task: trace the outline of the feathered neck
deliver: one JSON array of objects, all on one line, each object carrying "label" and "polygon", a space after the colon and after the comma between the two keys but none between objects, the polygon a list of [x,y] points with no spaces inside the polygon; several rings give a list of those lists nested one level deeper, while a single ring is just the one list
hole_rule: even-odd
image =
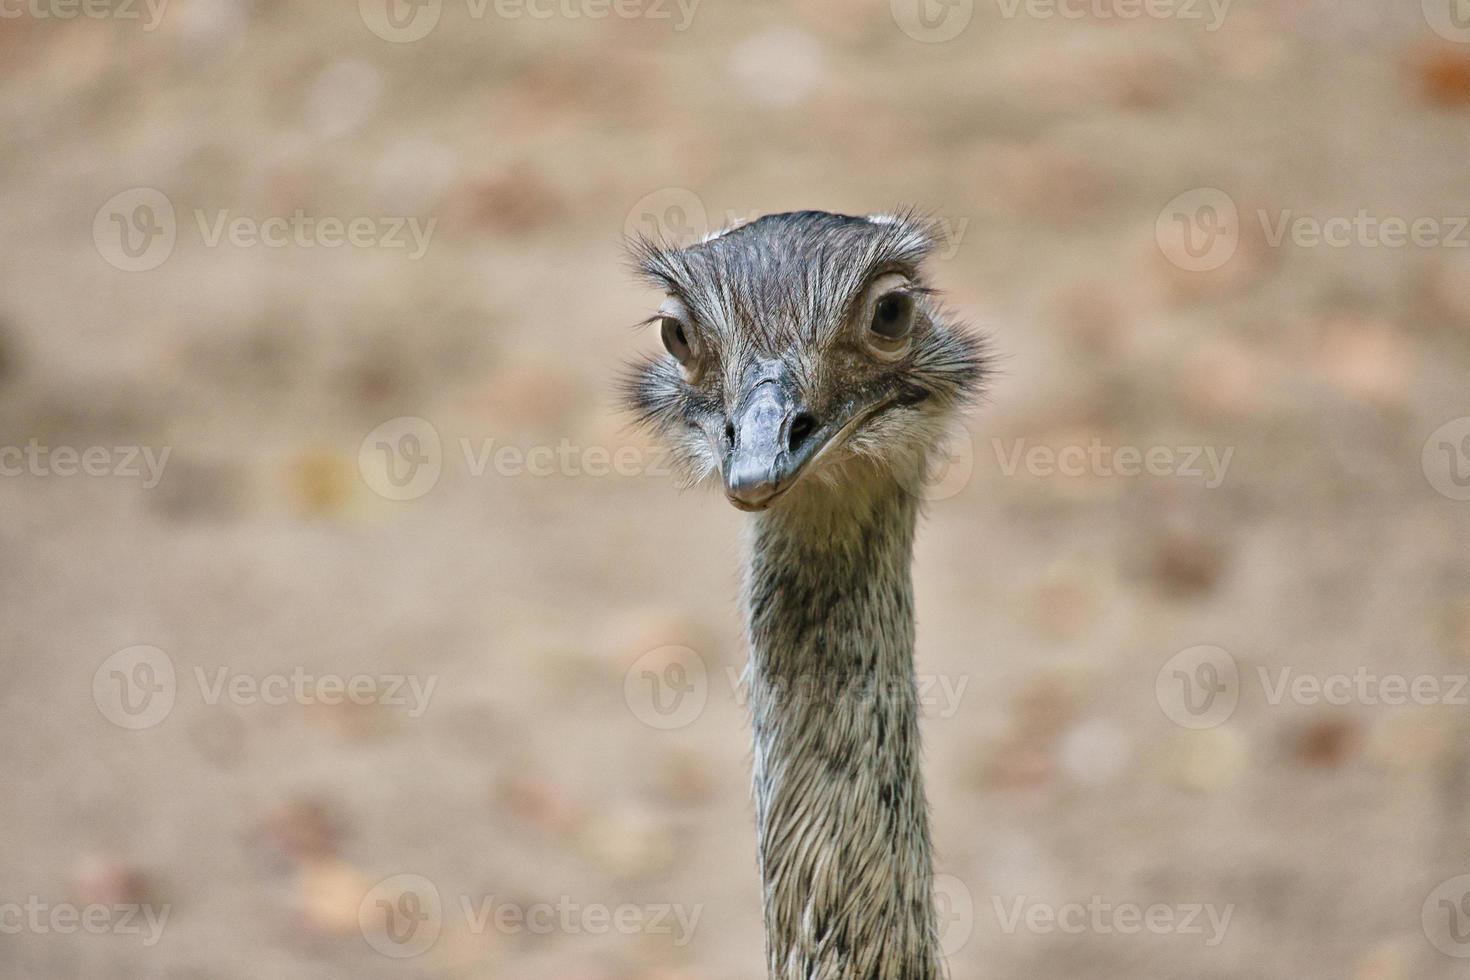
[{"label": "feathered neck", "polygon": [[937,980],[941,975],[932,896],[932,863],[927,811],[919,764],[918,702],[913,662],[914,625],[910,566],[918,500],[892,480],[875,479],[841,489],[818,485],[752,521],[746,586],[759,862],[762,875],[770,978],[774,980]]}]

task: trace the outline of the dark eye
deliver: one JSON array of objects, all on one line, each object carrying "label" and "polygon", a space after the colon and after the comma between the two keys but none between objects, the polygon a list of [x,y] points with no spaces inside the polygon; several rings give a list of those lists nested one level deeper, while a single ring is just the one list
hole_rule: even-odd
[{"label": "dark eye", "polygon": [[912,329],[915,309],[913,297],[906,293],[894,291],[883,295],[875,304],[873,318],[870,328],[873,334],[884,341],[895,342],[904,339]]},{"label": "dark eye", "polygon": [[685,326],[682,321],[675,317],[666,315],[661,318],[661,337],[666,348],[673,357],[682,365],[688,365],[692,358],[692,352]]}]

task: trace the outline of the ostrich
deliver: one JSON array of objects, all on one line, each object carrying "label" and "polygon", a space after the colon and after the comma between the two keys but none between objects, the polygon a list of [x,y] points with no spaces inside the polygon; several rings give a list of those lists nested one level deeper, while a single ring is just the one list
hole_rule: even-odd
[{"label": "ostrich", "polygon": [[668,296],[654,317],[666,351],[635,365],[626,379],[626,397],[639,419],[667,442],[692,483],[717,474],[732,505],[750,513],[745,586],[758,862],[762,883],[768,971],[772,980],[937,980],[942,974],[933,894],[930,831],[921,774],[910,563],[924,469],[960,406],[978,392],[987,370],[983,342],[947,317],[919,271],[936,240],[931,228],[913,215],[860,217],[809,211],[766,216],[680,249],[642,239],[630,246],[641,277]]}]

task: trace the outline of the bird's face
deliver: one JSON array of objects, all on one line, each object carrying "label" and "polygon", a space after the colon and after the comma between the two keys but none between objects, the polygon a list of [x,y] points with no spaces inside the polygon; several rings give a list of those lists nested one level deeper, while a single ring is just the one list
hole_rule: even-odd
[{"label": "bird's face", "polygon": [[978,389],[984,370],[980,341],[948,320],[918,271],[934,240],[923,223],[907,218],[861,218],[815,212],[768,216],[688,248],[675,250],[644,242],[634,247],[642,274],[667,294],[649,323],[657,325],[665,351],[634,368],[627,385],[629,400],[640,416],[669,442],[679,463],[695,481],[718,472],[728,499],[741,510],[766,510],[799,486],[838,485],[860,460],[873,464],[865,471],[916,480],[957,406]]}]

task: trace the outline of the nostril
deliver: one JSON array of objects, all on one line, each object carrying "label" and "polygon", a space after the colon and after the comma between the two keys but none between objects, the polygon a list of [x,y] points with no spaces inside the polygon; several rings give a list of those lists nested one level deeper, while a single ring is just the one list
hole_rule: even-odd
[{"label": "nostril", "polygon": [[727,448],[733,448],[735,441],[735,430],[733,422],[727,421],[724,430],[724,437]]},{"label": "nostril", "polygon": [[801,412],[792,421],[788,437],[788,443],[790,451],[796,451],[812,434],[816,428],[816,421],[813,415],[807,412]]}]

